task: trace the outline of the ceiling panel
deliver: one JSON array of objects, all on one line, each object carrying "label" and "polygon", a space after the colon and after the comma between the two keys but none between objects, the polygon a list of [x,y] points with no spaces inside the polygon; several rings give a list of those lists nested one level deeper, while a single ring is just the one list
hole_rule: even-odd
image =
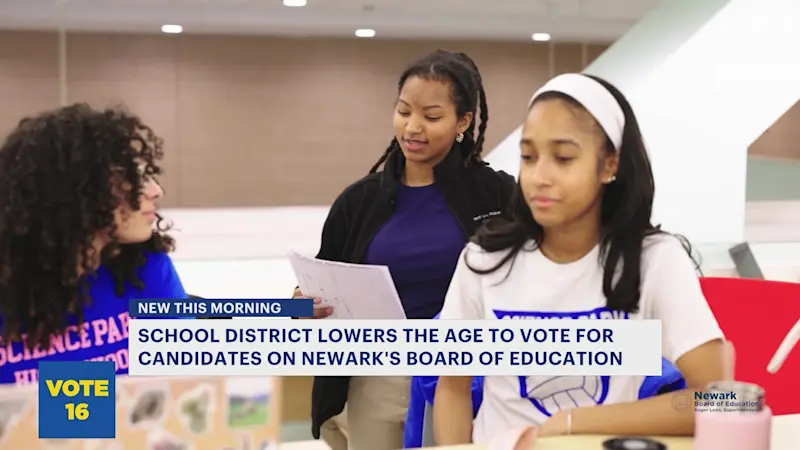
[{"label": "ceiling panel", "polygon": [[187,33],[210,33],[341,36],[352,36],[355,28],[376,28],[379,37],[400,38],[454,38],[516,40],[529,40],[532,32],[549,32],[556,41],[610,41],[619,37],[656,4],[657,0],[316,0],[308,0],[308,6],[301,8],[285,8],[280,0],[0,0],[0,29],[54,29],[62,27],[72,30],[158,32],[164,23],[179,23]]},{"label": "ceiling panel", "polygon": [[[384,0],[366,1],[346,0],[338,3],[349,3],[355,9],[362,10],[366,4],[371,6],[375,13],[398,12],[422,14],[428,12],[434,12],[443,14],[458,15],[465,13],[471,13],[480,14],[488,11],[494,14],[514,14],[523,13],[533,15],[542,15],[548,12],[548,0],[505,0],[494,2],[490,0],[439,0],[435,1],[415,0]],[[314,8],[318,5],[309,2],[310,7]]]},{"label": "ceiling panel", "polygon": [[629,19],[636,20],[643,16],[655,8],[660,2],[660,0],[641,0],[637,1],[623,0],[581,0],[583,4],[583,9],[586,16],[599,19]]}]

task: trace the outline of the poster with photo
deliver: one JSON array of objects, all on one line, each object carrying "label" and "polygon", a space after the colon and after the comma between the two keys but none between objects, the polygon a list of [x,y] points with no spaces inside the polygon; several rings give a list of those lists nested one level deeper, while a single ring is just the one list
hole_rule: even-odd
[{"label": "poster with photo", "polygon": [[265,378],[241,377],[227,379],[225,383],[225,394],[227,410],[227,424],[231,429],[262,427],[268,422],[271,409],[271,403],[273,392],[272,380],[265,382]]},{"label": "poster with photo", "polygon": [[0,386],[0,450],[150,450],[255,450],[259,448],[272,450],[273,444],[279,441],[281,403],[280,378],[260,377],[131,378],[122,376],[117,382],[117,440],[39,440],[37,436],[37,386],[16,387],[12,386]]}]

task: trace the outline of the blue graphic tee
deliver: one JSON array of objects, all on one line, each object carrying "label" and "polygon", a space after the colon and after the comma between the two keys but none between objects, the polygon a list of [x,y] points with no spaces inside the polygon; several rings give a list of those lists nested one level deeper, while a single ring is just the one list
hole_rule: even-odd
[{"label": "blue graphic tee", "polygon": [[[551,377],[528,377],[518,376],[520,396],[528,401],[540,412],[545,416],[549,417],[560,410],[589,405],[603,405],[609,393],[611,376]],[[586,311],[553,312],[493,310],[498,319],[534,320],[539,319],[565,319],[569,320],[592,319],[596,320],[609,319],[624,320],[629,318],[629,314],[624,312],[611,310],[605,307],[601,307]]]},{"label": "blue graphic tee", "polygon": [[[115,283],[111,273],[107,268],[101,266],[92,280],[90,288],[91,304],[84,309],[84,323],[79,328],[74,319],[69,320],[71,324],[64,335],[53,338],[49,350],[37,349],[27,350],[21,342],[3,343],[0,347],[0,384],[11,384],[24,385],[38,382],[38,361],[114,361],[118,374],[127,374],[129,365],[128,352],[128,331],[129,317],[128,308],[130,299],[147,298],[187,298],[186,293],[169,256],[164,253],[152,253],[147,255],[147,261],[137,272],[145,287],[141,290],[127,284],[122,295],[116,295]],[[0,330],[4,324],[0,316]]]}]

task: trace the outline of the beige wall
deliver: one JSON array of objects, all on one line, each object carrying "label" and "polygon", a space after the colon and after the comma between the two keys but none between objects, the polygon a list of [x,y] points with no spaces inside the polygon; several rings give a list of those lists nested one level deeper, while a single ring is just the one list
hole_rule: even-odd
[{"label": "beige wall", "polygon": [[[140,115],[167,141],[166,171],[167,206],[199,207],[328,204],[343,187],[365,173],[384,150],[392,136],[391,115],[398,76],[408,61],[439,46],[469,53],[482,69],[489,105],[488,149],[519,124],[528,95],[555,72],[578,71],[603,50],[602,46],[557,45],[551,63],[547,45],[523,44],[364,41],[321,39],[297,40],[249,37],[90,35],[74,34],[68,37],[66,84],[69,102],[86,101],[98,106],[123,103]],[[59,105],[57,38],[55,34],[0,33],[0,97],[5,105],[0,114],[0,130],[8,130],[22,115]]]},{"label": "beige wall", "polygon": [[[489,105],[488,149],[519,124],[528,95],[555,73],[581,70],[605,49],[603,45],[556,44],[551,53],[546,43],[409,42],[320,39],[296,40],[258,37],[164,36],[69,34],[67,48],[66,91],[68,102],[83,101],[99,106],[122,103],[141,116],[167,141],[164,183],[168,193],[164,206],[179,207],[269,206],[328,204],[343,187],[365,173],[384,150],[392,135],[390,118],[398,74],[409,60],[437,47],[463,51],[473,56],[482,71]],[[60,93],[57,36],[53,33],[0,32],[0,134],[11,128],[22,116],[59,105]],[[796,108],[753,148],[756,153],[791,157],[800,132],[793,124],[800,118],[800,108]]]}]

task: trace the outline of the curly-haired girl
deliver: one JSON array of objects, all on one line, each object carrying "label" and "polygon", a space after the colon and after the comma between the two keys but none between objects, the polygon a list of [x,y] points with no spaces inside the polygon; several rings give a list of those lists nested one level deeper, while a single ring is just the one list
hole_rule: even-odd
[{"label": "curly-haired girl", "polygon": [[157,163],[163,156],[162,141],[137,117],[116,109],[97,111],[84,104],[76,104],[22,120],[0,146],[0,384],[37,382],[37,362],[44,360],[102,360],[115,362],[118,374],[127,373],[128,301],[132,298],[185,298],[186,294],[167,252],[173,251],[174,243],[157,212],[157,205],[164,192],[154,177],[162,172]]}]

